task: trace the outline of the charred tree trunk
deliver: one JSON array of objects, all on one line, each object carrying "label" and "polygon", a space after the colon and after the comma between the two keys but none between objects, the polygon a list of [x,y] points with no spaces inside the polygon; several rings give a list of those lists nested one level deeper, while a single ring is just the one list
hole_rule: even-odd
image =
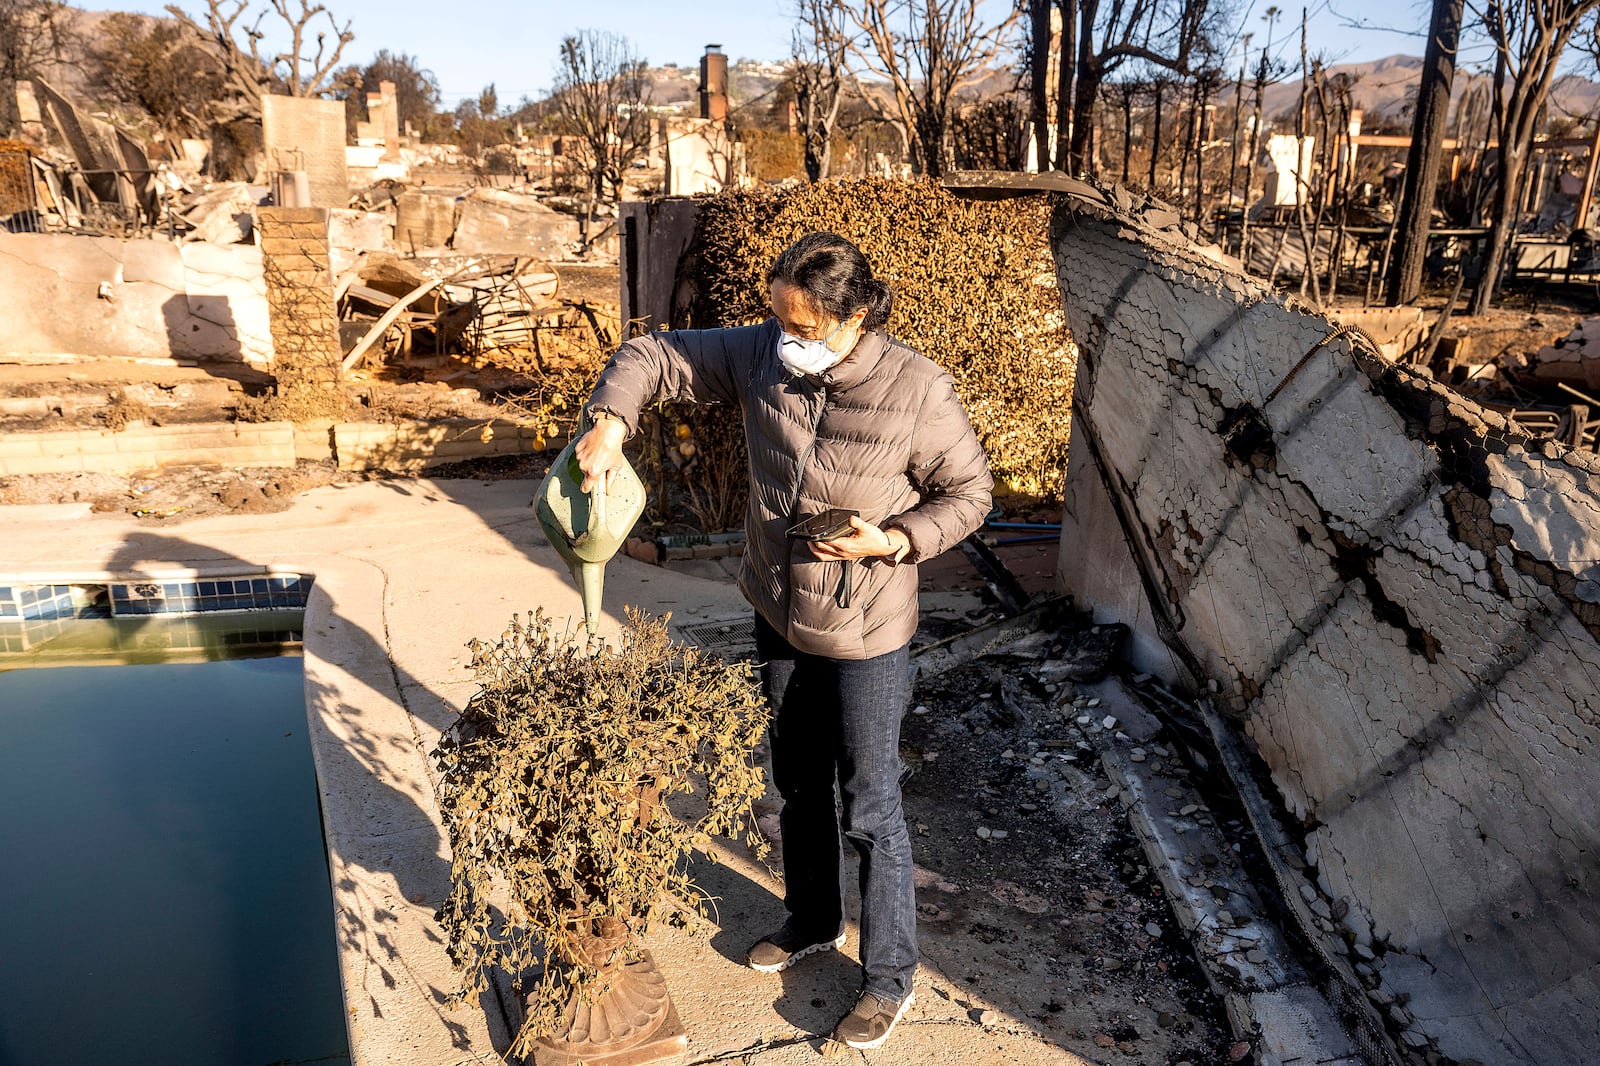
[{"label": "charred tree trunk", "polygon": [[1131,140],[1133,101],[1134,97],[1131,88],[1124,86],[1122,90],[1120,99],[1123,121],[1122,127],[1123,135],[1121,170],[1121,182],[1124,186],[1129,182],[1131,158]]},{"label": "charred tree trunk", "polygon": [[1179,113],[1179,124],[1182,129],[1182,142],[1180,154],[1176,199],[1180,207],[1185,200],[1189,177],[1189,169],[1195,145],[1195,126],[1192,108],[1197,95],[1198,82],[1190,87],[1190,99],[1191,111],[1187,117],[1188,121],[1184,122],[1183,109],[1180,96]]},{"label": "charred tree trunk", "polygon": [[1071,154],[1069,146],[1076,135],[1078,118],[1074,102],[1078,63],[1079,38],[1078,33],[1078,0],[1057,0],[1062,26],[1058,60],[1058,77],[1056,107],[1057,127],[1053,167],[1077,173],[1075,158]]},{"label": "charred tree trunk", "polygon": [[1243,93],[1248,57],[1249,35],[1245,35],[1240,70],[1235,90],[1232,129],[1229,142],[1230,160],[1228,179],[1225,198],[1225,220],[1231,214],[1239,153],[1239,134],[1244,103]]},{"label": "charred tree trunk", "polygon": [[1491,225],[1481,261],[1481,272],[1469,311],[1473,315],[1482,315],[1488,311],[1502,274],[1502,266],[1510,246],[1518,215],[1517,206],[1520,196],[1526,163],[1518,146],[1502,145],[1498,153],[1499,173],[1492,200]]},{"label": "charred tree trunk", "polygon": [[1053,164],[1051,139],[1049,68],[1052,40],[1050,15],[1053,8],[1053,0],[1028,0],[1030,23],[1030,108],[1037,168],[1041,171],[1051,169]]},{"label": "charred tree trunk", "polygon": [[1069,171],[1078,176],[1094,173],[1095,168],[1091,150],[1095,102],[1098,98],[1104,74],[1095,57],[1086,54],[1085,37],[1080,40],[1080,52],[1076,66],[1072,105],[1072,124],[1069,157]]},{"label": "charred tree trunk", "polygon": [[1240,256],[1248,270],[1251,264],[1250,241],[1250,221],[1251,197],[1261,123],[1262,99],[1269,70],[1268,52],[1264,48],[1254,85],[1254,94],[1249,142],[1249,151],[1246,162],[1241,231]]},{"label": "charred tree trunk", "polygon": [[1396,254],[1387,283],[1387,305],[1401,306],[1413,303],[1420,293],[1430,223],[1443,155],[1443,146],[1463,14],[1463,0],[1435,0],[1420,82],[1404,181],[1403,209],[1396,221]]},{"label": "charred tree trunk", "polygon": [[1153,195],[1157,187],[1157,169],[1161,146],[1164,93],[1165,85],[1163,79],[1157,78],[1152,82],[1153,94],[1153,112],[1150,133],[1148,140],[1150,147],[1150,156],[1148,176],[1148,189]]}]

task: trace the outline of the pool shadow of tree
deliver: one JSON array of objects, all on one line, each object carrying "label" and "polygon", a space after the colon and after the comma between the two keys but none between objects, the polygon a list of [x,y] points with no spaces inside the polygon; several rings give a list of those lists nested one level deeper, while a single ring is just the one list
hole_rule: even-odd
[{"label": "pool shadow of tree", "polygon": [[[432,916],[451,890],[451,868],[431,793],[434,783],[430,743],[416,730],[406,693],[425,695],[433,709],[428,724],[444,730],[449,697],[400,667],[364,624],[348,615],[327,590],[314,586],[305,615],[307,642],[324,641],[338,658],[324,679],[308,669],[305,688],[308,720],[318,761],[318,783],[341,952],[358,951],[364,961],[359,982],[351,982],[351,968],[346,964],[346,1010],[369,1010],[371,1019],[385,1018],[383,1000],[407,983],[417,990],[457,1049],[475,1051],[471,1031],[450,1010],[452,991],[416,965],[409,954],[419,949],[442,959],[446,944]],[[120,577],[160,579],[160,571],[190,566],[204,573],[260,574],[263,565],[202,543],[155,532],[130,533],[106,563],[107,571]],[[506,982],[500,982],[479,997],[494,1051],[503,1053],[510,1045]],[[386,701],[404,713],[377,722]],[[420,759],[426,773],[407,775],[396,764],[416,769]],[[339,819],[328,818],[330,805],[342,809]],[[375,681],[390,678],[393,691]]]}]

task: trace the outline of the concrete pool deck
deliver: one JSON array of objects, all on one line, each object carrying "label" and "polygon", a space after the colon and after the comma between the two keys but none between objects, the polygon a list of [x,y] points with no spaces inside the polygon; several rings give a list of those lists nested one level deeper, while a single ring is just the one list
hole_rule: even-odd
[{"label": "concrete pool deck", "polygon": [[[509,1042],[515,1006],[490,993],[478,1009],[448,1010],[442,1001],[458,986],[433,915],[450,888],[448,852],[441,834],[429,751],[473,691],[466,642],[498,635],[512,614],[541,607],[554,617],[581,616],[577,592],[532,518],[530,482],[391,480],[317,488],[278,514],[218,517],[155,527],[122,515],[92,515],[87,505],[0,508],[6,534],[0,572],[87,583],[110,576],[231,575],[266,569],[315,575],[304,626],[307,705],[328,841],[341,971],[353,1061],[421,1066],[498,1062]],[[724,849],[721,865],[697,864],[697,879],[717,900],[715,914],[679,930],[659,922],[648,939],[689,1033],[688,1063],[735,1061],[772,1066],[816,1061],[821,1038],[852,1002],[860,971],[843,955],[834,954],[780,975],[761,975],[739,964],[747,941],[781,921],[781,886],[771,872],[734,849]],[[882,1064],[1081,1063],[1086,1061],[1039,1035],[1027,1019],[1008,1016],[924,960],[915,1003],[890,1042],[870,1058]],[[746,620],[749,611],[731,581],[701,578],[619,557],[607,568],[605,629],[614,634],[623,604],[672,615],[674,626]]]}]

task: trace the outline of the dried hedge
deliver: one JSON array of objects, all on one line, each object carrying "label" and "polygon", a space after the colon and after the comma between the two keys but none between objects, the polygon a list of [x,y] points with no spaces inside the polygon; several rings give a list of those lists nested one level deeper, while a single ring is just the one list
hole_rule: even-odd
[{"label": "dried hedge", "polygon": [[768,318],[766,272],[781,250],[808,231],[832,230],[855,242],[896,293],[888,330],[944,367],[952,376],[987,453],[1000,492],[1059,498],[1066,462],[1076,350],[1067,334],[1049,241],[1050,198],[1040,195],[992,201],[962,200],[934,184],[870,179],[824,182],[775,190],[731,191],[706,200],[686,263],[694,293],[688,325],[698,328],[734,326]]}]

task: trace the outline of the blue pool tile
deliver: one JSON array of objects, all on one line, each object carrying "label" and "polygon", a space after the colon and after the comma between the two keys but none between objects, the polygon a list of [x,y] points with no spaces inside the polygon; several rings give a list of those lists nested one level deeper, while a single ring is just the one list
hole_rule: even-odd
[{"label": "blue pool tile", "polygon": [[213,597],[217,595],[217,582],[202,582],[198,584],[199,594],[203,597]]},{"label": "blue pool tile", "polygon": [[269,582],[265,579],[255,579],[250,582],[250,591],[258,595],[265,595],[269,593]]},{"label": "blue pool tile", "polygon": [[179,589],[182,596],[187,598],[191,598],[198,595],[197,583],[192,582],[180,583]]}]

